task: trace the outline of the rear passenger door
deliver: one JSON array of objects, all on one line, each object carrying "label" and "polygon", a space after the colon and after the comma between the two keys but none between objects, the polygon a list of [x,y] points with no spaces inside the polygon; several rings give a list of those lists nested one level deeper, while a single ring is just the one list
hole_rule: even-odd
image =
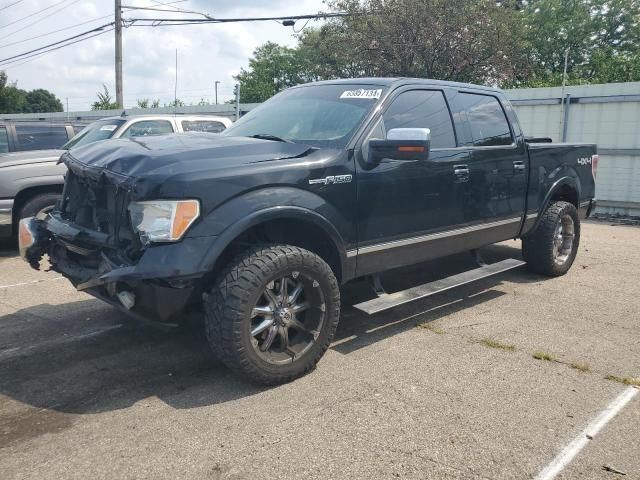
[{"label": "rear passenger door", "polygon": [[510,127],[503,106],[496,95],[460,91],[456,97],[457,107],[465,115],[466,142],[472,151],[471,162],[469,166],[469,178],[463,204],[467,218],[481,221],[485,223],[502,223],[495,227],[502,231],[505,238],[517,235],[525,206],[527,166],[528,160],[524,144],[520,142]]}]

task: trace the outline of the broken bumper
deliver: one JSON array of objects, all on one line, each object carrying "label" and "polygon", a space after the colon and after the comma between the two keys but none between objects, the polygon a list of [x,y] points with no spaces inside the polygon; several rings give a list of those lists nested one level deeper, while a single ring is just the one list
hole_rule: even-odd
[{"label": "broken bumper", "polygon": [[190,305],[200,301],[202,290],[199,280],[208,272],[202,270],[202,257],[214,239],[210,237],[187,238],[175,243],[154,245],[146,249],[135,263],[127,263],[99,244],[105,241],[103,234],[70,224],[54,214],[41,221],[35,218],[24,219],[20,222],[19,235],[20,255],[37,270],[44,254],[48,254],[52,270],[57,271],[70,280],[77,289],[84,291],[122,309],[135,316],[165,323],[176,323]]}]

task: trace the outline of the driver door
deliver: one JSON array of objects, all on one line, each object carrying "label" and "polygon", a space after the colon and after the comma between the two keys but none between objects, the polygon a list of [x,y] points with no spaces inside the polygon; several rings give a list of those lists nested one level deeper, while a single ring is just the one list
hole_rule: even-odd
[{"label": "driver door", "polygon": [[361,155],[367,156],[367,139],[384,139],[388,131],[395,128],[427,128],[431,130],[431,148],[428,160],[399,160],[385,158],[373,168],[369,167],[362,161],[358,162],[357,179],[358,203],[358,256],[357,269],[358,275],[364,275],[417,262],[428,257],[434,250],[425,245],[424,238],[464,225],[466,220],[460,202],[466,190],[466,180],[458,167],[468,165],[471,153],[470,149],[458,147],[453,119],[443,90],[410,88],[401,91],[393,98],[363,142]]}]

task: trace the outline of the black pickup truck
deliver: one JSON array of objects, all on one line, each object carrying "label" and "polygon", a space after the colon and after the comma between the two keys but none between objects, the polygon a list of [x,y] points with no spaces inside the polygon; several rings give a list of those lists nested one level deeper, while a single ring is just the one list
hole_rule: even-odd
[{"label": "black pickup truck", "polygon": [[257,382],[272,384],[289,381],[312,370],[332,341],[340,313],[340,285],[360,277],[370,277],[378,296],[356,307],[373,313],[524,264],[511,258],[445,279],[387,295],[381,288],[379,272],[515,238],[522,238],[524,260],[530,270],[553,277],[567,273],[575,258],[580,238],[580,221],[593,211],[597,158],[595,145],[536,143],[524,137],[511,105],[500,90],[480,86],[416,79],[354,79],[307,84],[286,90],[249,113],[220,135],[202,133],[104,141],[78,148],[61,156],[68,169],[62,201],[51,213],[20,222],[20,251],[36,269],[46,253],[54,270],[68,277],[75,286],[139,318],[174,324],[193,314],[203,314],[207,338],[214,354],[228,366]]}]

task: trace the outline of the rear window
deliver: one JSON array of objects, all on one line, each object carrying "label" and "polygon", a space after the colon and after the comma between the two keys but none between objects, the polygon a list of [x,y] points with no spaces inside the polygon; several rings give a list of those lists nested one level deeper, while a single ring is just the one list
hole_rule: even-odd
[{"label": "rear window", "polygon": [[183,120],[181,123],[184,132],[193,131],[215,133],[222,132],[226,128],[224,124],[220,122],[211,120]]},{"label": "rear window", "polygon": [[17,146],[16,150],[21,151],[49,149],[58,149],[68,140],[66,126],[51,126],[39,125],[35,126],[17,125],[15,127],[17,139]]},{"label": "rear window", "polygon": [[8,144],[8,138],[7,129],[4,127],[0,127],[0,153],[6,153],[9,151]]},{"label": "rear window", "polygon": [[126,129],[122,136],[124,138],[147,136],[155,136],[173,133],[173,128],[170,122],[165,120],[142,120],[134,123]]}]

